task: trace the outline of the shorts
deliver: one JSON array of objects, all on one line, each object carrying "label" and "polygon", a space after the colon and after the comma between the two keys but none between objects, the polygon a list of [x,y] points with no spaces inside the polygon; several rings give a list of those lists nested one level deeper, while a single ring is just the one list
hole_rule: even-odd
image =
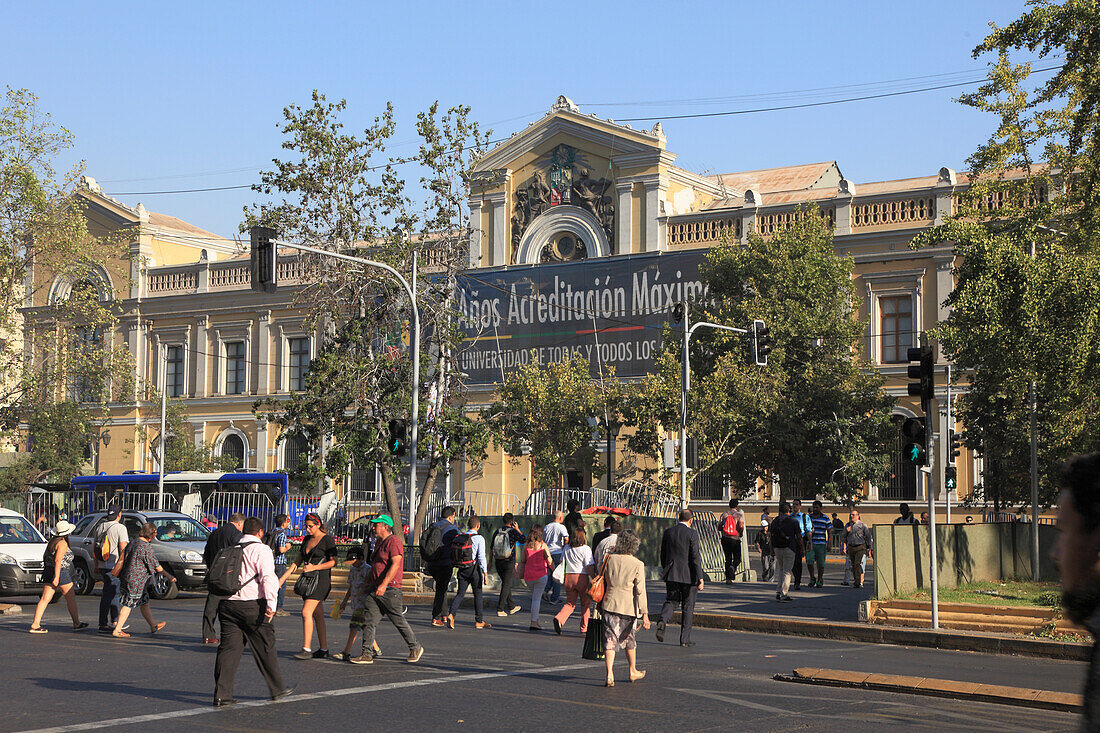
[{"label": "shorts", "polygon": [[817,565],[823,568],[825,565],[828,546],[825,544],[814,544],[811,548],[810,563]]},{"label": "shorts", "polygon": [[365,621],[366,613],[365,608],[361,608],[353,610],[349,623],[349,629],[358,631],[363,629],[365,625]]},{"label": "shorts", "polygon": [[59,575],[59,579],[58,586],[61,587],[72,584],[73,580],[71,574],[70,569],[64,566],[60,571]]}]

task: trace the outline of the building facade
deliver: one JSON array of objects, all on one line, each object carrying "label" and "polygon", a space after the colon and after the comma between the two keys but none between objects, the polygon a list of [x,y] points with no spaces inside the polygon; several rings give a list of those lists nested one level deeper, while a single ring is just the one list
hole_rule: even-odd
[{"label": "building facade", "polygon": [[[586,266],[588,275],[609,268],[709,248],[726,236],[743,241],[751,231],[770,234],[790,225],[802,204],[815,203],[834,225],[836,252],[854,259],[856,287],[863,300],[860,316],[868,321],[863,353],[887,378],[887,390],[898,399],[897,420],[920,414],[919,403],[906,394],[906,351],[922,332],[948,316],[944,303],[954,286],[954,252],[947,247],[912,250],[907,245],[916,234],[953,214],[956,194],[967,185],[966,177],[945,167],[927,177],[869,183],[852,183],[835,161],[718,175],[703,175],[677,167],[660,124],[643,131],[582,113],[569,99],[561,96],[544,116],[491,149],[475,167],[470,205],[474,233],[469,250],[469,271],[483,277],[522,268]],[[216,451],[239,455],[241,468],[272,471],[294,463],[301,446],[289,445],[251,413],[256,399],[298,390],[321,336],[302,327],[302,312],[294,306],[296,259],[280,259],[280,282],[292,284],[271,295],[251,291],[247,253],[236,243],[171,217],[121,205],[87,177],[77,194],[86,198],[92,231],[124,228],[131,232],[129,282],[110,283],[121,313],[116,338],[133,353],[139,378],[136,394],[117,397],[109,445],[99,447],[98,470],[155,470],[148,439],[139,439],[138,427],[156,424],[159,412],[148,387],[164,378],[169,396],[184,400],[196,441],[213,443]],[[530,466],[496,453],[483,463],[452,466],[452,489],[523,498],[532,491]],[[893,475],[866,487],[865,512],[892,514],[899,501],[924,501],[924,481],[901,457],[902,440],[899,429]],[[950,426],[945,413],[944,359],[937,353],[934,485],[941,487]],[[693,504],[718,508],[729,498],[729,487],[718,481],[696,482]],[[959,497],[965,498],[981,472],[980,459],[964,451],[958,462]],[[474,403],[487,403],[493,395],[493,384],[474,385]],[[591,488],[592,477],[571,471],[564,484]],[[761,487],[747,502],[775,502],[774,487]],[[370,470],[345,480],[345,488],[372,484]],[[609,446],[616,466],[623,455],[620,442]],[[26,310],[29,321],[44,303],[33,303]]]}]

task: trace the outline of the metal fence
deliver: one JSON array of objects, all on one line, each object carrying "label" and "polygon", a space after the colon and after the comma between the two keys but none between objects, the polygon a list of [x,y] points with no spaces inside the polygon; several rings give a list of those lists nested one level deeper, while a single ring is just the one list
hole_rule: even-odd
[{"label": "metal fence", "polygon": [[680,499],[676,495],[648,484],[635,481],[629,481],[618,490],[617,502],[610,505],[630,509],[633,514],[652,517],[675,517],[681,509]]},{"label": "metal fence", "polygon": [[[709,574],[716,580],[724,575],[724,554],[721,544],[721,534],[718,518],[713,512],[705,511],[693,512],[694,518],[693,526],[698,533],[700,540],[700,549],[704,571]],[[747,568],[747,556],[742,561],[742,566]]]},{"label": "metal fence", "polygon": [[265,527],[273,527],[274,516],[280,512],[281,507],[277,507],[266,494],[245,492],[213,492],[201,505],[199,515],[210,515],[220,525],[225,523],[233,513],[239,512],[247,516],[259,518],[263,523]]},{"label": "metal fence", "polygon": [[[983,510],[983,523],[1009,523],[1018,522],[1029,523],[1031,520],[1030,516],[1024,515],[1027,518],[1021,519],[1019,514],[1008,512],[997,512],[990,510]],[[1039,524],[1057,525],[1056,517],[1039,517]]]}]

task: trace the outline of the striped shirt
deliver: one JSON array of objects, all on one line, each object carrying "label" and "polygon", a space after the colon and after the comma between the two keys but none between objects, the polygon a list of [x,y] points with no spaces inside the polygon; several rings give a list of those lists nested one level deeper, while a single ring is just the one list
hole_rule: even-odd
[{"label": "striped shirt", "polygon": [[831,528],[831,519],[826,515],[815,516],[811,513],[810,518],[812,525],[812,545],[824,545],[828,543],[828,532]]}]

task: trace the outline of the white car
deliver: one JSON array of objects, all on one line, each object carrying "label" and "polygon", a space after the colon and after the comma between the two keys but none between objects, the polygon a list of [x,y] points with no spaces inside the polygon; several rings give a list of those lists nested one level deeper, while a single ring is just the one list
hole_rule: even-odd
[{"label": "white car", "polygon": [[43,555],[47,544],[46,540],[32,524],[20,514],[11,510],[0,508],[0,596],[39,595],[43,586]]}]

